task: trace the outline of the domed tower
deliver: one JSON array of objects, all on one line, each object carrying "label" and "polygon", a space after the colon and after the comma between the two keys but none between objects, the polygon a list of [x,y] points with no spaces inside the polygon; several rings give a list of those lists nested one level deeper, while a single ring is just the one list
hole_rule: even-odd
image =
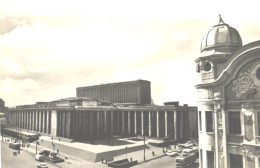
[{"label": "domed tower", "polygon": [[237,30],[224,22],[220,15],[219,16],[219,23],[211,28],[204,36],[201,42],[200,50],[201,52],[201,57],[200,57],[196,60],[197,66],[197,71],[199,74],[198,80],[199,79],[198,83],[205,83],[212,82],[220,75],[215,65],[222,62],[226,61],[230,55],[234,53],[236,50],[242,46],[242,40]]},{"label": "domed tower", "polygon": [[227,56],[231,54],[238,48],[242,46],[242,41],[240,36],[238,32],[235,28],[231,27],[223,21],[220,15],[219,16],[219,23],[211,28],[205,35],[202,40],[201,45],[201,53],[204,55],[210,55],[214,54],[216,56],[223,56],[221,57]]},{"label": "domed tower", "polygon": [[196,87],[198,91],[198,107],[199,131],[200,167],[212,168],[216,167],[227,168],[227,162],[225,154],[227,153],[226,144],[226,138],[225,134],[226,132],[223,127],[219,127],[224,125],[222,121],[221,124],[217,125],[218,120],[216,119],[221,116],[224,121],[225,117],[217,114],[217,110],[219,113],[223,107],[222,101],[219,94],[222,86],[215,86],[215,83],[221,75],[225,66],[232,56],[242,45],[242,41],[240,36],[238,32],[235,28],[231,27],[223,21],[220,15],[219,18],[219,23],[211,28],[204,36],[202,40],[200,49],[201,55],[196,61],[197,67],[198,81]]}]

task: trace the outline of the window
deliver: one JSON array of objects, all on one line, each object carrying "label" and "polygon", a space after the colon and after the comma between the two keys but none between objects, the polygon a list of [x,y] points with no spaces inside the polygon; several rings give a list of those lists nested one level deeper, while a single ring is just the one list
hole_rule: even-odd
[{"label": "window", "polygon": [[230,154],[230,168],[243,168],[243,160],[241,155],[238,155]]},{"label": "window", "polygon": [[199,111],[199,131],[202,131],[202,124],[201,121],[202,123],[201,116],[201,111]]},{"label": "window", "polygon": [[207,162],[208,168],[214,168],[215,167],[214,164],[214,152],[210,151],[207,151]]},{"label": "window", "polygon": [[258,126],[258,136],[260,136],[260,112],[257,112],[257,116]]},{"label": "window", "polygon": [[213,120],[212,111],[206,111],[206,131],[209,132],[213,132]]},{"label": "window", "polygon": [[200,151],[200,168],[203,168],[203,153],[201,152],[203,152],[201,148]]},{"label": "window", "polygon": [[241,127],[240,116],[240,112],[230,112],[228,113],[229,125],[229,134],[241,134]]}]

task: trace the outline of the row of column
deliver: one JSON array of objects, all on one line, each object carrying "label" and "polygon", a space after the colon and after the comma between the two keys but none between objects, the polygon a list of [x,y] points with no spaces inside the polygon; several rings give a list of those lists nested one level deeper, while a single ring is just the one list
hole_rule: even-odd
[{"label": "row of column", "polygon": [[51,113],[52,112],[44,110],[46,111],[13,111],[9,113],[9,122],[11,125],[11,126],[29,130],[45,133],[48,133],[49,135],[51,128]]},{"label": "row of column", "polygon": [[108,111],[104,110],[100,111],[66,110],[63,111],[59,110],[46,111],[14,111],[10,113],[10,122],[13,126],[44,133],[52,134],[54,136],[64,137],[81,140],[88,140],[97,139],[103,137],[107,137],[109,138],[113,135],[133,136],[138,135],[142,135],[156,137],[170,137],[176,139],[183,138],[184,126],[183,112],[169,111]]}]

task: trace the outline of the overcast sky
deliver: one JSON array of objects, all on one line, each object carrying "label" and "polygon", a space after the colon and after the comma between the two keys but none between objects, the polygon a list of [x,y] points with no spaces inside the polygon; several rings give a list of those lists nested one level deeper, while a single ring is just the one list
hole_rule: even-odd
[{"label": "overcast sky", "polygon": [[224,21],[239,31],[244,45],[260,39],[260,5],[258,1],[247,1],[243,4],[239,4],[235,1],[177,1],[171,0],[167,1],[117,0],[119,1],[108,0],[100,1],[96,0],[86,1],[71,0],[67,1],[62,0],[58,1],[48,0],[43,1],[27,0],[8,1],[0,1],[0,97],[10,106],[34,103],[38,101],[49,101],[67,97],[76,96],[76,87],[142,79],[151,81],[152,97],[155,103],[160,105],[167,101],[178,101],[182,104],[196,105],[197,93],[195,87],[196,83],[195,60],[200,54],[200,43],[203,36],[213,26],[218,23],[218,15],[221,14]]}]

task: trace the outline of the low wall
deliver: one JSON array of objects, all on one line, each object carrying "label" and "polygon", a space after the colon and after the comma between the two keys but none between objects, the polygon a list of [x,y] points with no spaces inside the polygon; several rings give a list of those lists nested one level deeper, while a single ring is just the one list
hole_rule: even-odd
[{"label": "low wall", "polygon": [[[64,154],[70,156],[81,159],[93,162],[97,162],[102,160],[102,158],[105,160],[111,160],[116,156],[121,155],[126,153],[126,149],[124,148],[114,150],[110,151],[97,153],[89,151],[86,149],[82,149],[76,148],[69,146],[63,144],[55,143],[55,151],[56,153],[58,148],[59,152]],[[40,146],[51,150],[52,152],[53,150],[53,146],[51,142],[46,140],[42,141],[44,142],[40,141]],[[127,151],[128,153],[143,149],[143,145],[137,145],[139,146],[129,147],[128,146]]]}]

